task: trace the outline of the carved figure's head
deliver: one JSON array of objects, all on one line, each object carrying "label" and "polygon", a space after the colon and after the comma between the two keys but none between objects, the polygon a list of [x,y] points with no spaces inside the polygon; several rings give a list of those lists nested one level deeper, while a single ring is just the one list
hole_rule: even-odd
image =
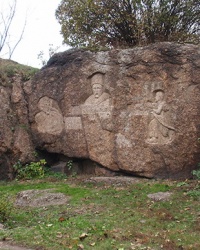
[{"label": "carved figure's head", "polygon": [[98,98],[103,94],[104,90],[104,81],[103,76],[104,78],[103,74],[99,73],[96,73],[96,74],[92,76],[91,81],[91,82],[93,93],[96,99],[97,98]]},{"label": "carved figure's head", "polygon": [[164,92],[162,90],[158,90],[157,92],[156,90],[155,97],[156,102],[161,101],[164,99]]},{"label": "carved figure's head", "polygon": [[49,109],[52,105],[52,99],[51,99],[46,96],[44,97],[43,97],[39,100],[38,105],[39,109],[42,111],[48,111]]}]

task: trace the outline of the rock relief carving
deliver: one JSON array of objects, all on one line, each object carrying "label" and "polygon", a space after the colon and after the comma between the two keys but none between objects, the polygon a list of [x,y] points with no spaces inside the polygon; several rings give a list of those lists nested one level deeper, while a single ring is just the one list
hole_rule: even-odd
[{"label": "rock relief carving", "polygon": [[170,115],[170,110],[164,99],[164,92],[162,89],[158,89],[154,91],[154,99],[155,99],[150,105],[150,109],[149,113],[150,121],[148,125],[148,137],[146,141],[147,143],[154,144],[164,144],[169,143],[174,139],[175,129],[171,124]]},{"label": "rock relief carving", "polygon": [[143,85],[143,91],[141,91],[141,93],[135,96],[135,94],[132,99],[133,103],[131,113],[134,116],[149,116],[149,110],[151,106],[152,108],[152,103],[154,99],[155,90],[162,89],[163,89],[163,85],[162,82],[158,81],[153,82],[146,81]]},{"label": "rock relief carving", "polygon": [[35,119],[37,126],[38,131],[42,133],[47,133],[53,135],[59,135],[62,131],[64,126],[63,117],[61,112],[56,101],[46,96],[40,99],[38,103],[38,106],[40,110],[40,112],[36,114]]},{"label": "rock relief carving", "polygon": [[111,130],[111,126],[110,122],[112,114],[112,110],[111,99],[110,94],[105,92],[104,74],[100,73],[95,73],[91,78],[91,85],[93,93],[90,97],[88,97],[82,106],[82,112],[83,116],[84,114],[88,115],[89,119],[94,120],[99,120],[103,129],[106,129]]},{"label": "rock relief carving", "polygon": [[[93,94],[87,98],[83,104],[82,105],[73,107],[70,111],[71,114],[74,115],[74,120],[75,118],[78,122],[78,117],[80,118],[81,115],[86,116],[88,117],[90,121],[94,121],[98,122],[99,121],[101,125],[101,128],[107,130],[112,130],[111,122],[112,108],[113,108],[111,104],[111,98],[109,93],[105,92],[104,77],[105,76],[101,73],[96,73],[91,76],[91,85]],[[81,126],[79,122],[78,128],[75,125],[73,129],[81,129],[80,128]],[[66,129],[69,129],[68,126],[64,125]]]},{"label": "rock relief carving", "polygon": [[104,75],[100,73],[95,73],[91,78],[91,83],[93,94],[89,97],[86,100],[84,104],[85,105],[108,105],[108,103],[107,101],[109,100],[110,96],[109,94],[104,92],[105,91],[104,80]]},{"label": "rock relief carving", "polygon": [[65,128],[66,132],[68,130],[82,130],[82,124],[81,117],[65,117],[64,120],[65,124]]},{"label": "rock relief carving", "polygon": [[84,107],[87,106],[88,106],[88,110],[92,109],[91,110],[92,113],[95,110],[93,109],[95,106],[96,110],[97,111],[102,112],[107,108],[110,106],[110,94],[105,92],[104,75],[101,73],[97,73],[91,76],[91,85],[93,94],[87,98],[83,105]]}]

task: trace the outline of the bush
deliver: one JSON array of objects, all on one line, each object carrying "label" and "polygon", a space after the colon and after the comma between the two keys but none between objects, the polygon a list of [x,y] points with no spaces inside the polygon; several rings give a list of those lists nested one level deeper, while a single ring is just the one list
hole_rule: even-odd
[{"label": "bush", "polygon": [[44,177],[45,172],[44,167],[46,163],[47,162],[43,159],[39,160],[41,161],[36,162],[32,162],[29,164],[25,164],[27,165],[23,166],[19,159],[19,161],[13,166],[13,167],[16,172],[16,179],[21,180],[28,180],[32,179],[39,178],[39,179]]},{"label": "bush", "polygon": [[193,190],[190,190],[187,194],[195,199],[200,199],[200,187],[199,183],[200,177],[200,162],[198,165],[199,169],[195,170],[192,171],[193,177],[198,180],[196,186]]}]

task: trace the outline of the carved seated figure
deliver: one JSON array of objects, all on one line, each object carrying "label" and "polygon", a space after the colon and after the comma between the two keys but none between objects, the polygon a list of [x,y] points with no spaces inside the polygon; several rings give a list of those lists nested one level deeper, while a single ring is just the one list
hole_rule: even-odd
[{"label": "carved seated figure", "polygon": [[161,90],[159,90],[155,92],[155,103],[152,104],[153,108],[150,113],[151,120],[149,124],[148,131],[149,129],[147,142],[150,143],[167,143],[172,141],[174,132],[175,130],[170,124],[170,119],[168,115],[169,111],[169,107],[168,109],[166,102],[164,100],[164,92]]}]

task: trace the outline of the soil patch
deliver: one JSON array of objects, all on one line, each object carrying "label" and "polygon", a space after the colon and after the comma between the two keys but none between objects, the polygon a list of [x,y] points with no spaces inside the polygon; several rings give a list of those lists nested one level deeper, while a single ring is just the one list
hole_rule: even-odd
[{"label": "soil patch", "polygon": [[5,242],[0,242],[0,249],[5,250],[32,250],[30,248],[26,248],[22,247],[9,244]]}]

